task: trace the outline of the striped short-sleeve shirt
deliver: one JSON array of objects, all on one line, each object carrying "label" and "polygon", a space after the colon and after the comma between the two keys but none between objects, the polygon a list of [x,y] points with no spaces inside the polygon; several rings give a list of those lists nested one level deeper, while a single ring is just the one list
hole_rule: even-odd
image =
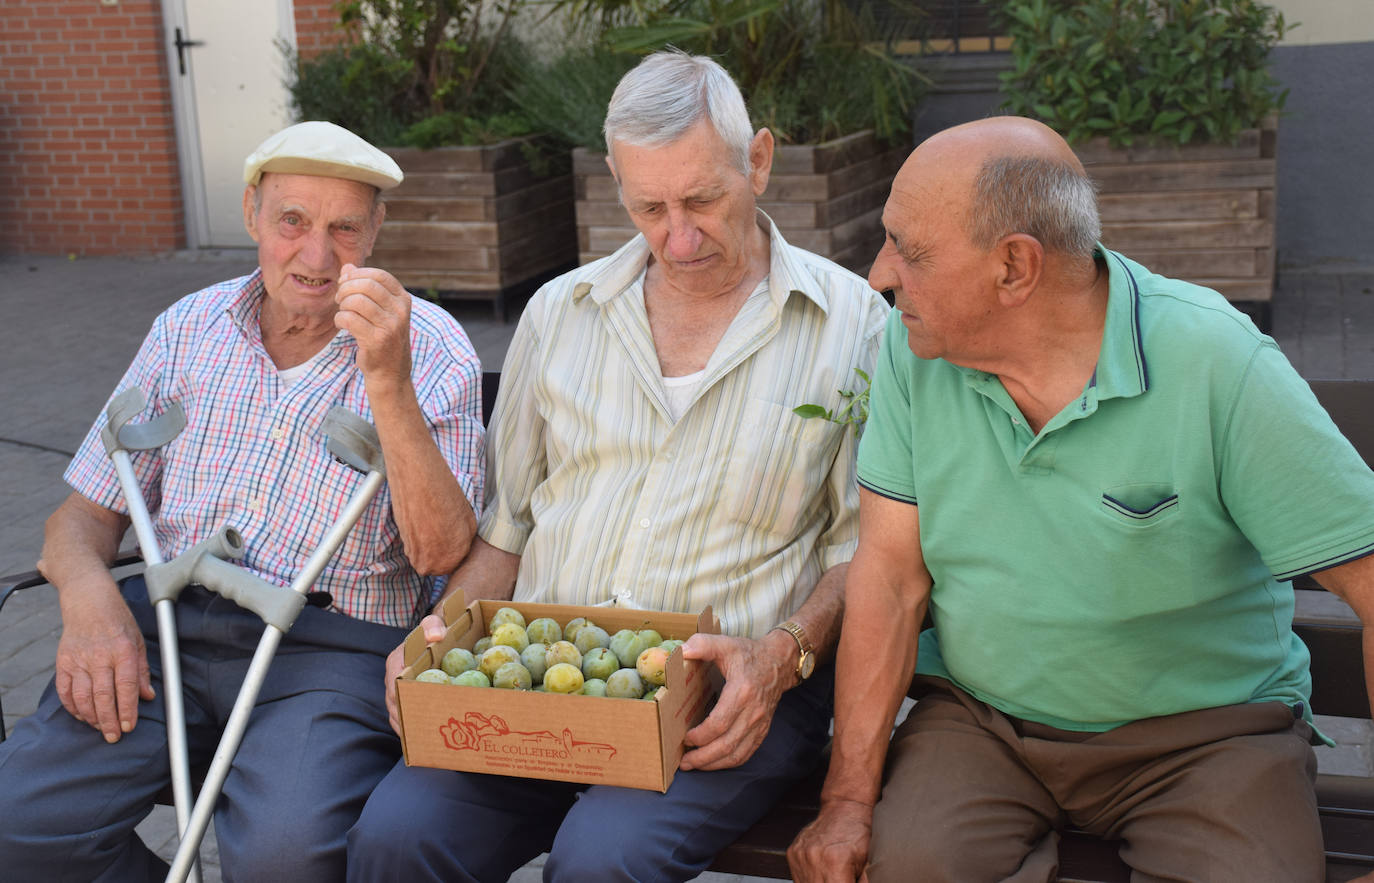
[{"label": "striped short-sleeve shirt", "polygon": [[760,220],[770,231],[770,270],[767,282],[743,305],[710,358],[699,386],[681,418],[674,420],[645,311],[642,282],[650,251],[640,236],[614,254],[551,281],[527,306],[508,352],[489,436],[491,496],[479,530],[486,541],[521,556],[515,599],[589,605],[610,602],[646,609],[695,612],[711,604],[727,634],[759,635],[800,607],[825,569],[849,561],[858,542],[854,431],[844,426],[794,415],[793,407],[811,402],[837,411],[845,403],[839,391],[863,386],[855,370],[871,371],[888,306],[862,279],[825,259],[788,245],[765,217]]},{"label": "striped short-sleeve shirt", "polygon": [[[372,420],[362,376],[355,363],[356,341],[345,331],[328,343],[305,376],[286,385],[263,347],[257,316],[266,293],[259,272],[187,295],[158,317],[115,393],[137,385],[149,398],[139,422],[153,418],[175,401],[185,412],[187,425],[178,437],[161,449],[132,453],[132,463],[150,512],[161,554],[168,560],[228,524],[242,534],[247,552],[242,565],[271,583],[289,585],[365,477],[333,459],[321,429],[326,413],[336,404]],[[411,318],[412,380],[434,441],[476,512],[481,510],[484,487],[479,362],[463,330],[441,309],[413,299]],[[313,588],[331,593],[335,609],[350,616],[394,626],[411,626],[428,605],[432,581],[416,573],[406,560],[385,485],[358,521]],[[128,510],[113,467],[98,437],[107,420],[103,410],[64,475],[70,486],[93,502],[123,514]]]}]

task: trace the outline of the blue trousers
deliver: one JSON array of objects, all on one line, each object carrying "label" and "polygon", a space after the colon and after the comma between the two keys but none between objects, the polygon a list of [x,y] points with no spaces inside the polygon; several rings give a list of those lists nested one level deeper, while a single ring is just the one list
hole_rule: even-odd
[{"label": "blue trousers", "polygon": [[[345,837],[372,789],[400,757],[399,743],[388,725],[383,693],[385,655],[403,639],[406,632],[307,606],[282,642],[264,683],[216,809],[215,822],[224,881],[330,881],[344,878]],[[168,868],[137,838],[134,828],[153,808],[155,795],[170,779],[156,624],[141,577],[134,577],[120,587],[146,639],[157,699],[140,703],[137,727],[112,746],[94,729],[67,714],[50,683],[35,714],[21,721],[0,751],[0,879],[21,881],[109,881],[113,883],[164,879]],[[193,766],[208,764],[265,626],[256,616],[198,587],[188,587],[176,604],[190,758]]]},{"label": "blue trousers", "polygon": [[692,879],[706,869],[718,853],[749,828],[798,781],[812,772],[827,742],[832,708],[833,668],[825,665],[806,683],[784,694],[764,742],[749,760],[732,770],[677,772],[667,793],[601,785],[591,786],[397,765],[377,787],[348,838],[348,879],[352,881],[503,881],[533,857],[549,852],[543,878],[553,881],[668,881]]}]

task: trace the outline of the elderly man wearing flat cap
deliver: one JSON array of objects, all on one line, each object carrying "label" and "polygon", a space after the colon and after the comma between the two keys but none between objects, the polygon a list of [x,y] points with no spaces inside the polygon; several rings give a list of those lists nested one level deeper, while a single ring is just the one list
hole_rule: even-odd
[{"label": "elderly man wearing flat cap", "polygon": [[[267,139],[245,163],[244,223],[258,246],[259,270],[185,297],[160,315],[116,391],[139,385],[150,400],[141,421],[179,403],[187,428],[163,449],[133,454],[134,465],[163,555],[170,559],[228,523],[244,537],[246,569],[283,587],[299,572],[362,478],[329,456],[320,427],[332,406],[346,407],[375,423],[388,470],[387,481],[314,586],[318,604],[303,609],[269,669],[217,808],[218,845],[226,880],[325,881],[344,877],[345,837],[374,785],[400,757],[382,693],[385,658],[429,606],[433,575],[451,572],[470,546],[483,489],[480,366],[463,331],[445,312],[411,297],[389,273],[364,266],[385,213],[379,192],[401,182],[401,170],[385,154],[339,126],[311,121],[291,127]],[[0,749],[0,876],[14,880],[161,881],[167,869],[134,832],[170,776],[156,625],[141,576],[116,583],[107,568],[130,521],[115,473],[99,442],[101,415],[65,474],[74,491],[48,521],[40,568],[57,588],[63,623],[54,677],[35,712]],[[191,763],[208,763],[263,630],[258,616],[193,585],[176,602]]]}]

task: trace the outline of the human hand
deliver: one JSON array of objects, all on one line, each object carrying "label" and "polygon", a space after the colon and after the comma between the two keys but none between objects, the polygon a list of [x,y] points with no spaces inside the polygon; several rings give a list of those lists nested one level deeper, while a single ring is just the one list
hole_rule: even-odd
[{"label": "human hand", "polygon": [[682,646],[684,658],[716,663],[725,679],[725,685],[713,710],[701,723],[685,734],[685,744],[690,748],[680,762],[680,769],[723,769],[735,767],[749,759],[766,736],[781,693],[794,684],[796,644],[788,634],[771,632],[760,639],[752,639],[697,633]]},{"label": "human hand", "polygon": [[131,613],[117,592],[111,599],[94,593],[88,602],[64,611],[62,633],[57,650],[55,683],[59,700],[73,717],[101,731],[107,743],[116,743],[123,734],[133,730],[138,718],[138,701],[154,699],[144,640]]},{"label": "human hand", "polygon": [[797,882],[845,880],[867,881],[866,866],[871,837],[872,807],[850,800],[823,801],[819,816],[801,831],[788,849],[787,856],[793,879]]},{"label": "human hand", "polygon": [[392,274],[380,269],[346,264],[341,268],[335,299],[339,309],[334,320],[336,326],[350,332],[358,342],[357,365],[370,389],[378,381],[390,383],[409,383],[411,370],[411,357],[409,331],[410,296]]},{"label": "human hand", "polygon": [[[385,696],[390,725],[398,737],[402,735],[400,726],[398,698],[396,679],[405,667],[404,644],[396,647],[387,657],[385,672]],[[420,623],[426,642],[432,644],[442,639],[446,633],[446,627],[443,620],[437,615],[431,614],[424,617]]]}]

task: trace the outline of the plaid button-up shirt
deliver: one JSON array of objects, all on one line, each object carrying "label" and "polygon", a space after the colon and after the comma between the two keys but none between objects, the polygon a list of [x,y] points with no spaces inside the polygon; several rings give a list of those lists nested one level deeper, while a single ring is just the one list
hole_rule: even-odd
[{"label": "plaid button-up shirt", "polygon": [[[356,340],[346,332],[334,337],[303,377],[286,387],[263,345],[257,316],[266,293],[259,272],[186,296],[159,316],[115,393],[137,384],[150,402],[136,423],[153,418],[175,401],[186,411],[187,428],[163,449],[132,453],[134,469],[151,513],[160,550],[168,560],[228,524],[242,534],[247,551],[242,565],[268,581],[285,586],[294,578],[365,477],[330,456],[321,427],[328,409],[338,404],[372,420],[361,372],[355,367]],[[412,377],[417,397],[437,445],[476,513],[481,511],[484,483],[479,362],[463,330],[439,307],[413,299],[411,319]],[[384,485],[313,587],[331,593],[337,610],[354,617],[395,626],[411,626],[428,604],[433,581],[416,573],[405,558],[388,491]],[[97,504],[120,513],[128,512],[114,469],[98,437],[107,419],[102,411],[64,476],[74,489]]]},{"label": "plaid button-up shirt", "polygon": [[825,259],[788,245],[764,217],[772,232],[768,283],[745,302],[709,360],[695,398],[677,421],[672,417],[644,305],[643,277],[650,250],[641,235],[614,254],[547,283],[527,305],[508,352],[490,431],[491,496],[479,532],[489,543],[522,555],[514,599],[588,605],[612,601],[632,607],[696,613],[710,603],[727,634],[759,636],[801,606],[825,569],[849,561],[857,545],[858,495],[855,479],[856,434],[847,427],[794,414],[793,407],[810,402],[838,411],[845,405],[839,391],[863,387],[855,369],[872,372],[888,306],[862,279]]}]

